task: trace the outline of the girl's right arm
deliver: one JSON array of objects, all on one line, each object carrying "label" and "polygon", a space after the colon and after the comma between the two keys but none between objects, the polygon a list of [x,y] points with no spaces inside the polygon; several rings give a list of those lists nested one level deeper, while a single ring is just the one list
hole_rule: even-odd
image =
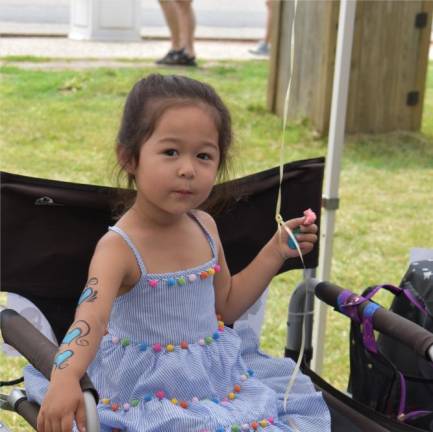
[{"label": "girl's right arm", "polygon": [[88,280],[79,300],[74,321],[65,336],[56,355],[51,375],[51,381],[41,407],[37,422],[37,432],[70,432],[72,428],[72,422],[75,417],[78,428],[81,432],[85,431],[85,414],[83,397],[79,382],[96,354],[101,340],[106,331],[112,304],[126,278],[128,266],[128,254],[125,250],[125,244],[119,237],[112,233],[107,233],[98,243],[91,261],[89,269]]}]

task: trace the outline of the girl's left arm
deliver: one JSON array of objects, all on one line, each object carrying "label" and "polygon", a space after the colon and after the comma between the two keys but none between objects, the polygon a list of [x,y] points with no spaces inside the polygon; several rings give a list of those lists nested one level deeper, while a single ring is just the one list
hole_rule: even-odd
[{"label": "girl's left arm", "polygon": [[[250,264],[240,272],[232,276],[229,271],[215,222],[208,214],[205,218],[208,226],[218,243],[218,257],[221,271],[215,274],[215,288],[216,310],[223,318],[226,323],[234,323],[260,296],[280,269],[286,259],[293,258],[299,256],[299,252],[288,247],[288,233],[283,229],[277,231]],[[305,217],[301,217],[290,220],[284,223],[292,230],[300,226],[301,233],[296,235],[297,240],[303,256],[312,250],[317,239],[317,226],[313,224],[305,225]]]}]

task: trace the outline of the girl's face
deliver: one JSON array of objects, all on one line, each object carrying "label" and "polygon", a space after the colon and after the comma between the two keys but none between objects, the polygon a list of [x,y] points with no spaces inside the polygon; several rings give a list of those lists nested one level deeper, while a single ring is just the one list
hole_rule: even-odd
[{"label": "girl's face", "polygon": [[138,163],[133,171],[137,187],[137,203],[144,204],[160,211],[175,215],[179,215],[197,207],[204,202],[210,193],[215,181],[219,164],[220,154],[218,143],[218,131],[209,108],[197,105],[168,108],[160,119],[153,133],[141,146]]}]

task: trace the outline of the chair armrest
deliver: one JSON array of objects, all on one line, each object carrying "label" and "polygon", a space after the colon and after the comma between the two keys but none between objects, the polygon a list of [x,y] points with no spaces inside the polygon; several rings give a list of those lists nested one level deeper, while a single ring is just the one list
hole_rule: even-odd
[{"label": "chair armrest", "polygon": [[[28,321],[14,310],[10,309],[4,309],[0,311],[0,329],[5,343],[9,344],[19,352],[38,370],[49,380],[55,355],[58,351],[58,347],[41,333]],[[99,400],[98,394],[87,374],[80,379],[80,386],[83,391],[86,405],[86,415],[94,424],[97,419],[98,429],[86,429],[90,432],[99,430],[99,422],[96,410],[96,405]]]}]

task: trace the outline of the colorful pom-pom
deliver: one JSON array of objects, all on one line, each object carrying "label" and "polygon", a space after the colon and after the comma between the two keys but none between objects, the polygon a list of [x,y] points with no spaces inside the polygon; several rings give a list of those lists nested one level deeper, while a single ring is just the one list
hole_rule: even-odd
[{"label": "colorful pom-pom", "polygon": [[188,407],[188,402],[184,401],[181,401],[179,404],[179,406],[183,408],[183,409],[187,409]]},{"label": "colorful pom-pom", "polygon": [[215,397],[210,400],[216,404],[219,404],[220,400],[219,402],[219,399],[216,397]]},{"label": "colorful pom-pom", "polygon": [[179,404],[178,403],[178,400],[174,398],[172,400],[171,398],[171,403],[175,405]]},{"label": "colorful pom-pom", "polygon": [[139,346],[139,350],[143,352],[147,350],[148,349],[148,345],[145,343],[140,343]]},{"label": "colorful pom-pom", "polygon": [[192,396],[192,402],[196,403],[200,402],[199,401],[198,397],[194,396],[193,398]]},{"label": "colorful pom-pom", "polygon": [[205,336],[205,342],[208,346],[209,345],[212,343],[213,339],[211,336],[207,336],[206,338]]},{"label": "colorful pom-pom", "polygon": [[149,285],[153,288],[157,287],[158,283],[158,280],[153,279],[148,281]]},{"label": "colorful pom-pom", "polygon": [[123,338],[121,341],[122,348],[123,347],[127,347],[130,343],[130,342],[129,338]]},{"label": "colorful pom-pom", "polygon": [[155,396],[160,400],[162,400],[165,396],[165,392],[162,390],[158,390],[160,391],[155,392]]},{"label": "colorful pom-pom", "polygon": [[249,378],[248,377],[246,374],[242,374],[240,377],[240,380],[244,382],[245,381]]},{"label": "colorful pom-pom", "polygon": [[197,280],[197,276],[194,274],[190,274],[188,277],[189,282],[195,282]]},{"label": "colorful pom-pom", "polygon": [[254,376],[254,371],[252,369],[248,369],[247,372],[247,373],[250,377]]},{"label": "colorful pom-pom", "polygon": [[202,337],[201,339],[199,339],[198,343],[200,344],[198,345],[204,346],[206,343],[204,339]]},{"label": "colorful pom-pom", "polygon": [[180,346],[182,349],[188,349],[188,345],[189,346],[187,341],[181,341]]},{"label": "colorful pom-pom", "polygon": [[123,410],[127,412],[127,410],[128,412],[130,408],[130,404],[128,403],[124,403],[123,406]]},{"label": "colorful pom-pom", "polygon": [[212,336],[212,337],[214,340],[218,340],[220,338],[220,334],[218,332],[214,332]]},{"label": "colorful pom-pom", "polygon": [[241,390],[241,388],[239,384],[235,384],[233,388],[234,392],[239,393]]},{"label": "colorful pom-pom", "polygon": [[173,352],[175,348],[173,344],[169,344],[166,346],[166,350],[169,352]]},{"label": "colorful pom-pom", "polygon": [[265,419],[264,419],[259,422],[260,426],[264,427],[263,428],[267,426],[268,426],[268,421]]},{"label": "colorful pom-pom", "polygon": [[139,401],[138,399],[134,399],[130,401],[130,405],[133,407],[137,407],[139,405]]},{"label": "colorful pom-pom", "polygon": [[251,427],[253,430],[257,430],[259,426],[259,424],[255,421],[251,423]]},{"label": "colorful pom-pom", "polygon": [[110,399],[106,398],[104,398],[101,400],[102,404],[107,405],[111,404],[110,403]]},{"label": "colorful pom-pom", "polygon": [[222,427],[218,427],[215,432],[225,432],[225,429]]},{"label": "colorful pom-pom", "polygon": [[120,406],[118,403],[112,403],[111,406],[111,410],[114,412],[118,411],[118,410]]},{"label": "colorful pom-pom", "polygon": [[161,344],[159,343],[155,343],[152,347],[155,353],[156,352],[160,352],[162,349]]},{"label": "colorful pom-pom", "polygon": [[212,276],[216,273],[214,269],[212,268],[211,268],[207,270],[208,275],[211,276]]},{"label": "colorful pom-pom", "polygon": [[215,266],[213,267],[216,273],[220,272],[221,270],[221,266],[219,264],[215,264],[217,265],[213,265]]},{"label": "colorful pom-pom", "polygon": [[185,285],[186,283],[186,281],[184,277],[179,277],[177,280],[177,284],[181,286]]},{"label": "colorful pom-pom", "polygon": [[112,343],[114,344],[118,344],[120,342],[120,338],[116,336],[113,336],[112,339]]},{"label": "colorful pom-pom", "polygon": [[203,271],[203,272],[200,273],[200,279],[204,280],[205,279],[208,277],[208,273]]},{"label": "colorful pom-pom", "polygon": [[234,400],[236,397],[235,393],[231,392],[228,394],[228,398],[231,400]]},{"label": "colorful pom-pom", "polygon": [[240,432],[240,427],[237,425],[232,425],[231,430],[233,432]]},{"label": "colorful pom-pom", "polygon": [[244,424],[241,426],[241,430],[244,431],[250,431],[250,429],[249,424]]},{"label": "colorful pom-pom", "polygon": [[148,393],[143,397],[145,398],[143,398],[145,402],[148,402],[152,400],[153,398],[152,394]]},{"label": "colorful pom-pom", "polygon": [[270,424],[274,424],[274,419],[272,416],[268,418],[268,420]]},{"label": "colorful pom-pom", "polygon": [[174,278],[171,278],[167,279],[167,284],[170,288],[171,287],[176,285],[176,279]]}]

